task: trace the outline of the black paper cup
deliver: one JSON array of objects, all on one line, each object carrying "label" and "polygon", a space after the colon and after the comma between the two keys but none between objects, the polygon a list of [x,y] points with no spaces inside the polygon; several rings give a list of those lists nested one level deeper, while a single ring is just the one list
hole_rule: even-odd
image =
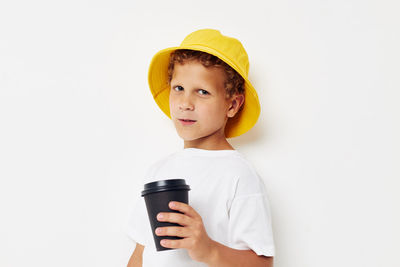
[{"label": "black paper cup", "polygon": [[157,251],[170,250],[174,248],[168,248],[164,247],[159,243],[163,239],[168,239],[172,240],[183,239],[182,237],[174,236],[157,236],[155,233],[155,229],[159,227],[178,226],[183,226],[176,223],[165,222],[161,222],[157,220],[158,213],[163,212],[174,212],[183,214],[183,213],[169,208],[169,201],[176,201],[181,202],[189,204],[188,198],[188,192],[190,189],[189,185],[187,185],[185,179],[167,179],[148,183],[144,185],[144,189],[141,194],[145,201],[148,215],[151,226],[153,236]]}]

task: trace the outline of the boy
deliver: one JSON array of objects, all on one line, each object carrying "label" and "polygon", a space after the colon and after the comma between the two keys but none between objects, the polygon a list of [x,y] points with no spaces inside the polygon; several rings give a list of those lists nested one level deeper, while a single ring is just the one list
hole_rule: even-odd
[{"label": "boy", "polygon": [[170,208],[181,213],[163,212],[156,217],[160,221],[178,223],[181,227],[163,227],[155,230],[158,236],[179,236],[183,238],[179,240],[162,240],[161,245],[175,250],[156,251],[144,201],[139,195],[127,226],[128,235],[138,243],[128,263],[128,267],[161,267],[165,266],[178,267],[204,266],[219,267],[249,266],[254,267],[272,267],[274,247],[269,206],[264,185],[253,167],[226,139],[240,135],[247,131],[256,123],[260,110],[257,94],[248,79],[248,56],[241,43],[236,39],[222,35],[218,30],[204,29],[189,34],[179,46],[161,50],[153,57],[149,70],[149,85],[155,100],[160,108],[173,122],[177,132],[184,142],[184,149],[155,162],[147,171],[143,183],[166,179],[184,178],[191,188],[189,195],[189,204],[173,201],[168,204]]}]

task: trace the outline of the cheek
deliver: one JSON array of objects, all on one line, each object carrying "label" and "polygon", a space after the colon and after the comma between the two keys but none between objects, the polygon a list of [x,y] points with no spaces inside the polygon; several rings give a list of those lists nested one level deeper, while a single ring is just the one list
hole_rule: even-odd
[{"label": "cheek", "polygon": [[176,105],[176,101],[174,97],[170,95],[169,98],[169,106],[171,111],[173,111],[175,109]]},{"label": "cheek", "polygon": [[219,120],[216,118],[220,118],[220,120],[223,120],[226,112],[225,107],[219,104],[216,104],[212,105],[205,105],[200,107],[200,106],[197,107],[199,112],[202,114],[203,118],[209,119],[214,121]]}]

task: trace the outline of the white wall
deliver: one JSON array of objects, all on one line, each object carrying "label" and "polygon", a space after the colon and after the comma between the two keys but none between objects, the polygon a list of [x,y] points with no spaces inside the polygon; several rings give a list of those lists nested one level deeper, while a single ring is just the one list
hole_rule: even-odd
[{"label": "white wall", "polygon": [[43,267],[125,266],[135,245],[123,232],[134,195],[140,191],[139,179],[152,161],[183,146],[170,122],[153,101],[147,85],[147,70],[151,57],[162,48],[178,45],[188,33],[201,28],[215,28],[242,41],[250,57],[250,78],[258,91],[262,107],[260,119],[254,128],[243,136],[231,139],[231,144],[251,160],[264,180],[271,204],[277,253],[275,259],[275,267],[334,267],[339,266],[400,267],[398,252],[400,246],[399,185],[400,172],[399,77],[400,67],[398,1],[363,1],[359,0],[319,1],[147,1],[42,1],[1,1],[0,7],[0,267],[38,266]]}]

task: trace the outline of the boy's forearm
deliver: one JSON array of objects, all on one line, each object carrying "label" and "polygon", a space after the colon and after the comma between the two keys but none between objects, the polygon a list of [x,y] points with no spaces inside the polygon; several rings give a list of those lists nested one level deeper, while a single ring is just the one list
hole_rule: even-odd
[{"label": "boy's forearm", "polygon": [[142,267],[142,259],[138,257],[132,256],[129,261],[127,267]]},{"label": "boy's forearm", "polygon": [[214,247],[213,252],[209,259],[207,263],[209,267],[269,267],[273,267],[273,257],[269,257],[261,256],[257,255],[254,251],[250,250],[240,250],[231,248],[224,245],[218,242],[213,241]]},{"label": "boy's forearm", "polygon": [[142,257],[144,249],[144,246],[138,243],[137,242],[135,249],[130,258],[128,263],[127,267],[142,267]]}]

